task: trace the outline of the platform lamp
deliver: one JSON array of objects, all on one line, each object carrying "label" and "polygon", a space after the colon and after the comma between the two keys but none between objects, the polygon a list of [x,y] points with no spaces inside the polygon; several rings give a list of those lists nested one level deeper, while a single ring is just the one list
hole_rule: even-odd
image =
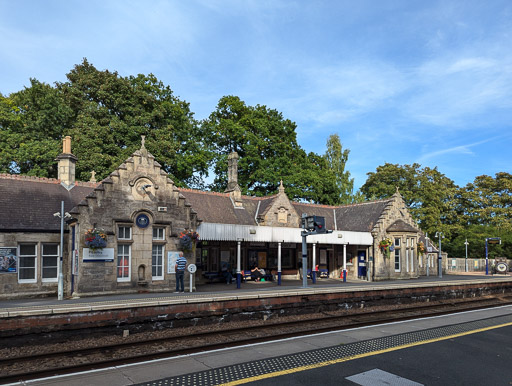
[{"label": "platform lamp", "polygon": [[469,242],[468,244],[467,237],[464,243],[465,245],[465,272],[468,272],[468,265],[467,261],[468,255],[468,248]]},{"label": "platform lamp", "polygon": [[439,239],[439,245],[438,264],[438,272],[439,278],[442,278],[442,258],[441,243],[441,239],[444,238],[443,232],[436,232],[435,237],[438,237]]},{"label": "platform lamp", "polygon": [[429,277],[429,273],[430,257],[428,251],[429,240],[428,233],[425,233],[425,246],[426,264],[426,276]]},{"label": "platform lamp", "polygon": [[64,222],[65,219],[71,218],[71,216],[68,212],[64,213],[64,201],[61,201],[61,213],[57,212],[53,214],[55,217],[59,217],[61,221],[60,228],[60,246],[58,268],[58,300],[63,300],[63,256]]},{"label": "platform lamp", "polygon": [[237,289],[240,289],[241,285],[241,244],[243,240],[243,238],[237,238],[237,266],[236,270],[237,276],[236,283],[237,281]]}]

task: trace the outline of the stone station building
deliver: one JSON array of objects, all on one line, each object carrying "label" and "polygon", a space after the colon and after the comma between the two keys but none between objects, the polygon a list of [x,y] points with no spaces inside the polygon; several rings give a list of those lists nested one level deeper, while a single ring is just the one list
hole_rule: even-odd
[{"label": "stone station building", "polygon": [[[222,265],[228,265],[233,271],[246,270],[255,265],[277,275],[279,271],[283,280],[299,278],[302,258],[301,233],[301,217],[305,214],[325,217],[326,226],[332,233],[307,237],[308,255],[308,268],[316,266],[332,278],[339,278],[345,268],[348,278],[379,280],[416,277],[424,272],[425,258],[418,254],[418,242],[422,235],[409,213],[398,191],[389,199],[344,206],[327,206],[289,201],[282,183],[277,194],[265,197],[242,196],[237,181],[237,153],[229,155],[228,187],[224,193],[219,193],[177,188],[144,145],[113,172],[101,182],[75,182],[75,157],[71,152],[71,137],[66,137],[63,142],[63,152],[58,158],[59,179],[52,179],[0,174],[0,259],[14,259],[16,264],[0,269],[0,297],[47,296],[56,295],[59,272],[61,221],[58,216],[63,200],[65,213],[62,271],[65,297],[150,291],[156,292],[175,291],[174,263],[180,247],[180,234],[185,231],[198,231],[200,241],[184,253],[189,263],[196,263],[195,283],[200,284],[207,280],[204,274],[220,274]],[[91,229],[102,230],[107,244],[93,251],[86,243],[86,232]],[[392,240],[394,249],[388,253],[378,246],[384,238]],[[186,278],[188,290],[189,273]]]}]

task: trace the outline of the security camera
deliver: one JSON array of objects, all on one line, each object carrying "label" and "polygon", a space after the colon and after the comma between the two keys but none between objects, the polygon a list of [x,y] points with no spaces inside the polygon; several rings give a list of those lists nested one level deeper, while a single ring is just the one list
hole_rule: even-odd
[{"label": "security camera", "polygon": [[57,212],[53,214],[53,216],[58,217],[60,217],[60,213],[58,212]]}]

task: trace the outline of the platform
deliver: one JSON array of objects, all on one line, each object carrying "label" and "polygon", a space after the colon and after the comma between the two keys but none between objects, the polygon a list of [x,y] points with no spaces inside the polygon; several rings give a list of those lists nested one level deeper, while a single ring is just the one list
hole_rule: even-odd
[{"label": "platform", "polygon": [[5,300],[0,300],[0,318],[19,316],[28,316],[58,314],[131,308],[136,307],[147,307],[210,302],[215,301],[248,299],[334,293],[406,288],[415,288],[467,284],[484,284],[494,282],[512,282],[512,276],[494,275],[445,275],[441,278],[436,276],[422,277],[417,279],[371,282],[360,280],[349,280],[345,282],[339,279],[319,279],[315,285],[308,279],[308,287],[304,289],[302,280],[283,280],[280,287],[276,282],[250,282],[242,283],[241,288],[237,289],[235,284],[216,283],[212,284],[198,285],[196,292],[174,293],[141,293],[88,297],[73,299],[65,299],[60,301],[55,298],[40,298]]}]

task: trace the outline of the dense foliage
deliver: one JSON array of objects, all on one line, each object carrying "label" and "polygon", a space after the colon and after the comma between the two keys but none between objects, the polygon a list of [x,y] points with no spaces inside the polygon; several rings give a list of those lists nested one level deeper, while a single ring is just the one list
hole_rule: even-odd
[{"label": "dense foliage", "polygon": [[[437,232],[444,233],[443,249],[453,256],[464,257],[467,238],[469,257],[485,257],[485,238],[500,237],[503,244],[489,246],[489,256],[512,256],[512,174],[500,172],[494,177],[483,175],[461,188],[438,170],[416,164],[408,165],[386,164],[369,173],[366,182],[357,193],[353,192],[353,181],[346,167],[350,150],[343,148],[338,135],[331,135],[327,141],[325,154],[306,153],[297,143],[295,123],[283,117],[281,113],[262,105],[250,106],[235,96],[222,96],[215,110],[202,123],[195,120],[188,103],[177,98],[171,89],[151,74],[123,77],[107,70],[99,71],[85,59],[67,74],[67,81],[52,86],[31,78],[30,86],[7,96],[0,95],[0,172],[17,173],[44,177],[57,177],[56,157],[60,154],[62,137],[70,134],[73,139],[72,151],[78,158],[76,174],[78,180],[88,180],[93,169],[99,179],[104,178],[141,146],[141,134],[146,136],[145,146],[156,158],[164,170],[178,185],[222,191],[227,187],[227,157],[232,150],[239,153],[239,184],[243,194],[262,196],[276,193],[281,179],[291,199],[334,205],[390,197],[398,188],[412,214],[423,231],[431,237]],[[208,171],[214,170],[215,176],[211,185],[204,182]]]},{"label": "dense foliage", "polygon": [[29,87],[0,100],[0,167],[2,172],[19,173],[49,177],[57,177],[55,158],[61,152],[61,140],[66,134],[73,137],[73,152],[78,158],[76,169],[77,180],[88,180],[93,169],[100,179],[104,178],[141,146],[141,135],[146,135],[146,148],[156,157],[163,168],[179,185],[200,186],[208,169],[209,156],[188,104],[174,96],[172,90],[159,81],[152,75],[121,77],[116,72],[100,71],[86,60],[75,66],[67,76],[68,80],[53,87],[33,79]]},{"label": "dense foliage", "polygon": [[377,199],[390,197],[398,188],[413,216],[418,222],[421,229],[431,237],[437,245],[437,240],[433,237],[436,232],[442,232],[445,237],[442,248],[452,256],[465,257],[466,239],[468,243],[468,257],[485,257],[485,238],[500,237],[503,244],[488,246],[489,257],[502,256],[512,257],[512,175],[498,172],[494,178],[486,175],[476,177],[474,181],[461,188],[457,186],[448,178],[436,169],[422,168],[418,164],[408,165],[387,164],[377,167],[377,171],[368,173],[368,179],[360,189],[367,199]]},{"label": "dense foliage", "polygon": [[216,109],[202,124],[204,135],[208,138],[214,157],[214,169],[216,177],[211,186],[212,190],[223,191],[227,184],[227,156],[235,150],[240,157],[238,171],[238,182],[243,194],[263,196],[277,192],[280,180],[282,180],[289,198],[327,204],[336,204],[341,193],[335,182],[335,176],[324,157],[311,153],[307,154],[297,143],[295,123],[285,118],[277,111],[260,105],[248,106],[236,96],[225,96],[220,100]]}]

